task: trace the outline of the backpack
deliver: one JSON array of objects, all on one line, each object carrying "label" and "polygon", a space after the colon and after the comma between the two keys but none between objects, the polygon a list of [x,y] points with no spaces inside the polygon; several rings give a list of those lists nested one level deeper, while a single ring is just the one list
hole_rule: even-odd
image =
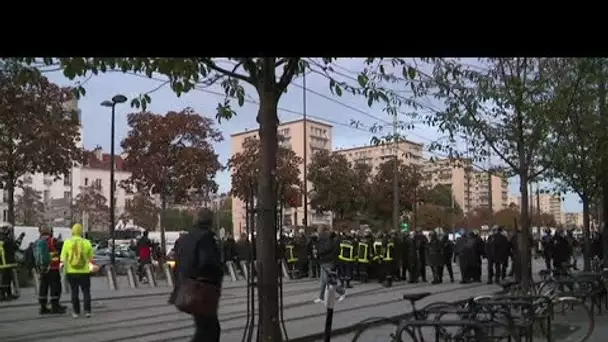
[{"label": "backpack", "polygon": [[71,268],[78,269],[82,269],[87,265],[87,261],[84,255],[83,239],[73,239],[71,248],[68,260],[68,264]]},{"label": "backpack", "polygon": [[33,250],[35,266],[37,270],[44,270],[48,268],[50,264],[50,250],[47,243],[46,239],[40,239],[35,242]]}]

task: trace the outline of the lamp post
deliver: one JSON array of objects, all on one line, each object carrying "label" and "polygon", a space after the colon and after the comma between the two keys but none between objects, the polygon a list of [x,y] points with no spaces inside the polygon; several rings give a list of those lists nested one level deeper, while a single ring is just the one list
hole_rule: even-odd
[{"label": "lamp post", "polygon": [[127,101],[127,98],[123,95],[117,94],[110,100],[103,101],[100,106],[111,107],[111,121],[110,144],[110,220],[110,231],[112,243],[111,254],[111,263],[115,268],[115,195],[115,146],[114,142],[115,138],[115,109],[116,105]]}]

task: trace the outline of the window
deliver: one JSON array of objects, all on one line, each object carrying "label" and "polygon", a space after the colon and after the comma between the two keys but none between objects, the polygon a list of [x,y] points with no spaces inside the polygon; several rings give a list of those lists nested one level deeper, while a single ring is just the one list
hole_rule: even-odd
[{"label": "window", "polygon": [[3,211],[3,222],[8,222],[8,211],[9,210],[5,209]]},{"label": "window", "polygon": [[69,191],[64,191],[64,199],[66,200],[70,200],[71,196],[71,192]]},{"label": "window", "polygon": [[88,183],[89,179],[87,178],[85,178],[84,182],[84,186],[88,186]]},{"label": "window", "polygon": [[71,176],[70,174],[66,174],[65,176],[64,174],[64,186],[70,186],[71,184]]}]

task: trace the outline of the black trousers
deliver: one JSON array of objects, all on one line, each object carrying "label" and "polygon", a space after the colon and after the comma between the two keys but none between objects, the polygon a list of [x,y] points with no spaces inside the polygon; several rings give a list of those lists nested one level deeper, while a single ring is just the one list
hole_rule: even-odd
[{"label": "black trousers", "polygon": [[488,281],[490,281],[494,280],[498,283],[502,277],[503,280],[504,278],[503,274],[507,273],[503,270],[503,265],[505,264],[497,260],[489,259],[488,258],[487,263]]},{"label": "black trousers", "polygon": [[11,287],[12,289],[13,273],[13,268],[2,268],[4,269],[0,269],[0,276],[1,280],[0,285],[0,297],[10,297],[12,294]]},{"label": "black trousers", "polygon": [[310,274],[308,275],[312,278],[318,278],[320,274],[320,265],[318,259],[310,259],[309,262]]},{"label": "black trousers", "polygon": [[444,262],[442,266],[440,267],[439,272],[439,280],[443,280],[444,267],[447,271],[451,281],[453,282],[454,280],[453,268],[452,265],[451,258],[448,260],[444,260]]},{"label": "black trousers", "polygon": [[220,342],[221,327],[217,316],[194,316],[195,328],[195,333],[190,342]]},{"label": "black trousers", "polygon": [[419,275],[424,283],[427,279],[426,274],[426,263],[420,263],[419,271]]},{"label": "black trousers", "polygon": [[39,301],[40,305],[45,306],[49,300],[53,306],[58,306],[61,294],[62,289],[61,284],[61,276],[59,270],[49,270],[40,274],[40,282],[38,294]]},{"label": "black trousers", "polygon": [[338,272],[339,274],[339,278],[343,286],[345,284],[343,283],[349,284],[352,278],[353,264],[354,263],[341,261],[339,264]]},{"label": "black trousers", "polygon": [[70,286],[71,290],[71,300],[73,312],[80,315],[80,310],[79,291],[81,290],[83,294],[83,301],[84,309],[85,313],[91,313],[91,294],[90,290],[91,286],[90,274],[67,274],[66,276]]},{"label": "black trousers", "polygon": [[362,262],[358,263],[359,276],[359,280],[362,282],[366,282],[369,280],[368,269],[369,263],[360,263]]}]

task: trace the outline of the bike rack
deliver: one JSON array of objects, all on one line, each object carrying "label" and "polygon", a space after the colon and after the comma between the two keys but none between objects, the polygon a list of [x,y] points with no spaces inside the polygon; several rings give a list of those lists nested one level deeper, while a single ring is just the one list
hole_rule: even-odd
[{"label": "bike rack", "polygon": [[118,286],[116,276],[116,272],[114,266],[108,264],[105,268],[107,280],[108,280],[108,286],[111,291],[115,291],[118,290]]},{"label": "bike rack", "polygon": [[232,282],[234,282],[238,280],[236,273],[235,265],[233,261],[226,261],[226,266],[229,272],[230,277]]},{"label": "bike rack", "polygon": [[135,275],[134,267],[132,266],[128,266],[127,269],[127,277],[128,283],[130,288],[137,288],[138,286],[137,278]]},{"label": "bike rack", "polygon": [[174,282],[173,271],[169,264],[168,263],[164,263],[163,265],[163,269],[165,277],[167,281],[167,285],[170,287],[174,287]]},{"label": "bike rack", "polygon": [[144,266],[144,271],[148,279],[148,283],[149,287],[154,288],[157,286],[155,274],[153,267],[151,264],[147,264],[145,265]]}]

